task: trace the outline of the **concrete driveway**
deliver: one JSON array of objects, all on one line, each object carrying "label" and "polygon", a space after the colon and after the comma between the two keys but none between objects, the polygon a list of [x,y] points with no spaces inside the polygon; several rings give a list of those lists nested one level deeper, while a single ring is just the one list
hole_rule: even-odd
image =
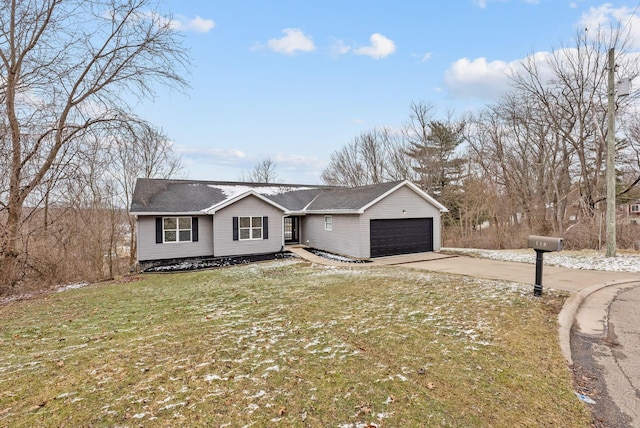
[{"label": "concrete driveway", "polygon": [[[433,252],[384,257],[373,259],[373,264],[384,265],[399,265],[417,269],[421,269],[444,273],[459,274],[487,279],[512,281],[532,285],[532,293],[535,280],[535,264],[502,261]],[[543,270],[543,287],[574,292],[596,285],[624,281],[638,280],[638,275],[631,273],[592,271],[573,269],[544,265]]]}]

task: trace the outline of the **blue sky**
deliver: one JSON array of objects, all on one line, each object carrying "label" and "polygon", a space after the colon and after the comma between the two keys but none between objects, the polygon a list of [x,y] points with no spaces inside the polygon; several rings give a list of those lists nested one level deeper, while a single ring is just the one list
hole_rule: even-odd
[{"label": "blue sky", "polygon": [[185,178],[236,181],[267,156],[276,162],[278,178],[281,182],[316,184],[331,155],[365,131],[384,126],[399,128],[408,118],[411,101],[424,101],[433,104],[442,116],[449,110],[461,113],[482,107],[496,99],[508,86],[505,71],[532,53],[552,50],[563,44],[570,44],[578,29],[593,28],[619,18],[640,31],[640,22],[634,17],[639,2],[627,1],[602,2],[586,0],[415,0],[409,1],[311,0],[301,1],[279,0],[166,0],[166,4],[191,56],[190,87],[185,93],[159,88],[156,99],[135,105],[135,112],[164,130],[184,159]]}]

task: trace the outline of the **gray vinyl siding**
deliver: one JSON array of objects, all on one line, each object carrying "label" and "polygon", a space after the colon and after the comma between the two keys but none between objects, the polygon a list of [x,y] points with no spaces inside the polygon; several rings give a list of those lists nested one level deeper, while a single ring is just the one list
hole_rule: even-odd
[{"label": "gray vinyl siding", "polygon": [[433,218],[433,247],[435,251],[440,250],[440,210],[406,186],[398,189],[394,192],[367,209],[362,215],[332,214],[333,231],[324,231],[324,215],[308,215],[304,217],[303,238],[300,242],[315,248],[357,258],[370,258],[370,219]]},{"label": "gray vinyl siding", "polygon": [[368,254],[364,254],[362,250],[362,233],[361,228],[360,215],[332,214],[332,230],[328,231],[324,230],[324,219],[325,215],[307,215],[304,219],[304,237],[302,242],[311,247],[347,256],[359,258],[368,258]]},{"label": "gray vinyl siding", "polygon": [[156,216],[139,216],[137,226],[137,255],[138,261],[158,260],[167,259],[192,257],[213,256],[212,216],[198,216],[198,242],[161,243],[161,244],[156,243],[155,222]]},{"label": "gray vinyl siding", "polygon": [[429,218],[433,218],[433,247],[434,251],[439,251],[441,242],[440,210],[434,206],[409,188],[405,186],[400,188],[377,203],[367,209],[361,218],[361,232],[363,248],[363,252],[370,258],[370,247],[369,230],[370,220],[375,219]]},{"label": "gray vinyl siding", "polygon": [[[258,198],[250,195],[215,213],[214,218],[214,234],[215,238],[213,252],[216,257],[271,253],[280,251],[283,246],[283,212]],[[233,217],[256,217],[255,216],[268,217],[268,239],[252,240],[233,240]]]}]

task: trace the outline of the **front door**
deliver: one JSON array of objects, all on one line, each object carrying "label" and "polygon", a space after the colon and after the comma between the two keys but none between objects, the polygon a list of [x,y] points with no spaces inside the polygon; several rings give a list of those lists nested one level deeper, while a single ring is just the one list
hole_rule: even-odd
[{"label": "front door", "polygon": [[295,244],[299,243],[299,217],[284,217],[284,234],[285,244]]}]

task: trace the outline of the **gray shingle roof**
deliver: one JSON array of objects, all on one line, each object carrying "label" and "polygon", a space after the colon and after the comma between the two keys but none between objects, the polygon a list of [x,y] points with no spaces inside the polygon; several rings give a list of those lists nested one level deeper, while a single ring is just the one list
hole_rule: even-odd
[{"label": "gray shingle roof", "polygon": [[215,203],[224,201],[226,197],[221,190],[208,186],[206,182],[182,180],[149,179],[139,178],[136,183],[132,199],[131,212],[146,213],[144,212],[154,213],[159,212],[176,213],[180,212],[191,213],[203,210]]},{"label": "gray shingle roof", "polygon": [[307,211],[321,211],[344,210],[358,210],[364,207],[401,183],[401,181],[387,183],[353,188],[336,188],[323,192],[308,206]]},{"label": "gray shingle roof", "polygon": [[[322,188],[314,188],[310,189],[306,189],[296,190],[294,189],[288,192],[274,195],[267,195],[266,197],[279,205],[285,207],[291,211],[301,211],[320,194],[328,189],[323,190]],[[258,194],[259,190],[257,190]]]},{"label": "gray shingle roof", "polygon": [[135,213],[191,213],[202,212],[216,205],[248,191],[252,190],[279,205],[291,211],[300,211],[312,201],[327,186],[312,186],[281,184],[263,184],[209,181],[153,179],[138,178],[135,187],[130,212]]},{"label": "gray shingle roof", "polygon": [[240,183],[232,182],[156,179],[139,178],[136,183],[130,211],[135,214],[185,213],[192,214],[206,211],[247,192],[253,191],[290,212],[329,212],[336,211],[357,212],[399,185],[402,181],[353,188],[305,185]]}]

